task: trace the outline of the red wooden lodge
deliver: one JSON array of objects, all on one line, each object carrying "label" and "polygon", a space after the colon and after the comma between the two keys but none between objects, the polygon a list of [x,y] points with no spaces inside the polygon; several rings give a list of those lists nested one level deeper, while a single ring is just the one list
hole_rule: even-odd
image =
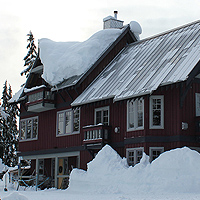
[{"label": "red wooden lodge", "polygon": [[[74,168],[86,169],[87,165],[104,145],[108,144],[118,152],[122,157],[126,157],[129,165],[134,165],[139,162],[144,152],[150,156],[150,161],[154,160],[164,151],[185,146],[200,151],[200,21],[195,22],[140,41],[138,34],[139,25],[135,22],[124,26],[122,21],[110,16],[104,19],[104,29],[117,29],[121,31],[115,40],[110,43],[106,49],[101,52],[95,61],[81,74],[71,76],[53,85],[43,78],[44,66],[48,69],[48,65],[44,65],[41,58],[42,49],[39,45],[39,54],[23,89],[20,97],[17,101],[20,105],[20,128],[19,151],[18,156],[23,160],[31,160],[31,167],[41,182],[46,176],[51,178],[51,185],[60,188],[66,188],[70,172]],[[68,70],[63,70],[62,73],[68,73]]]}]

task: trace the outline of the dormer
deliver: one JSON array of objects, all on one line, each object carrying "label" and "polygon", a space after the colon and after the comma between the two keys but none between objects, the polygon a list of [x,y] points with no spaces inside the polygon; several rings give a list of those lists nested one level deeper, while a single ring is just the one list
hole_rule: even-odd
[{"label": "dormer", "polygon": [[118,11],[114,11],[114,18],[113,16],[109,16],[103,19],[104,24],[103,27],[105,29],[110,29],[114,28],[121,29],[123,26],[123,22],[125,21],[118,20],[117,17]]}]

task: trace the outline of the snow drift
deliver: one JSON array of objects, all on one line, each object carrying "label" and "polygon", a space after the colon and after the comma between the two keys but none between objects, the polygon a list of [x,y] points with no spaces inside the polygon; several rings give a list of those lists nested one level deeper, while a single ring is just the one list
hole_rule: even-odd
[{"label": "snow drift", "polygon": [[100,31],[96,33],[87,40],[83,42],[55,42],[48,39],[39,39],[40,57],[44,67],[43,73],[43,77],[46,82],[53,86],[56,85],[64,80],[75,75],[80,75],[85,72],[90,68],[101,55],[117,38],[122,32],[122,30],[116,29],[106,29]]},{"label": "snow drift", "polygon": [[199,168],[200,164],[200,154],[186,147],[169,151],[162,154],[155,160],[151,163],[149,163],[149,157],[144,153],[140,163],[132,167],[127,166],[126,159],[122,159],[110,146],[106,145],[88,165],[88,170],[86,171],[78,169],[74,169],[71,174],[68,191],[74,192],[87,193],[102,194],[100,193],[109,194],[137,194],[144,193],[142,194],[155,193],[199,193],[200,183],[200,172]]}]

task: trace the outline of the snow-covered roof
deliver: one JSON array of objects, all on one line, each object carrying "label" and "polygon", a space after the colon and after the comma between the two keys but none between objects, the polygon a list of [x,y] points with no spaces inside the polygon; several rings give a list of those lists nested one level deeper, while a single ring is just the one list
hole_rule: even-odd
[{"label": "snow-covered roof", "polygon": [[170,31],[151,38],[134,43],[125,48],[123,52],[118,55],[118,56],[93,82],[72,104],[74,106],[110,98],[114,98],[114,101],[130,98],[152,93],[154,91],[160,86],[174,83],[187,80],[188,76],[200,59],[200,21],[193,23]]},{"label": "snow-covered roof", "polygon": [[37,86],[27,89],[29,88],[24,88],[24,92],[27,93],[37,90],[41,88],[46,88],[46,86],[44,85],[39,85],[41,86]]},{"label": "snow-covered roof", "polygon": [[24,90],[24,86],[20,88],[18,92],[13,95],[13,96],[9,101],[9,103],[13,103],[18,102],[18,101],[20,98]]},{"label": "snow-covered roof", "polygon": [[40,57],[41,61],[44,67],[42,76],[45,81],[51,85],[54,86],[58,84],[71,77],[79,76],[87,71],[97,60],[101,55],[121,34],[124,30],[116,29],[105,29],[107,30],[102,30],[96,33],[87,40],[83,42],[55,42],[48,39],[39,39]]}]

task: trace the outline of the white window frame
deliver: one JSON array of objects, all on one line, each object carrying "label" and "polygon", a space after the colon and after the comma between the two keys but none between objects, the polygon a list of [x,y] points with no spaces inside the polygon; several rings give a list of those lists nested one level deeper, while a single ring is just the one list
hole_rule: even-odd
[{"label": "white window frame", "polygon": [[[128,100],[127,103],[127,131],[143,130],[144,128],[144,99],[142,98],[140,99],[133,100]],[[129,127],[129,112],[130,114],[129,106],[130,108],[129,104],[132,103],[133,103],[134,109],[134,127]],[[143,115],[142,117],[143,119],[142,124],[143,124],[142,126],[138,126],[138,101],[139,101],[142,100],[142,111]]]},{"label": "white window frame", "polygon": [[[152,95],[154,96],[150,96],[150,112],[149,116],[150,122],[149,121],[150,129],[164,129],[164,96],[162,95]],[[161,124],[159,125],[153,125],[153,100],[156,99],[160,99],[161,101]]]},{"label": "white window frame", "polygon": [[103,125],[103,114],[102,113],[104,112],[101,111],[106,111],[107,109],[108,113],[108,126],[109,124],[110,119],[109,121],[110,115],[110,113],[109,106],[104,107],[96,108],[95,111],[94,121],[95,125],[97,125],[96,120],[96,114],[99,110],[100,111],[102,112],[101,115],[101,122]]},{"label": "white window frame", "polygon": [[149,154],[150,158],[149,159],[151,163],[153,160],[152,155],[153,157],[153,151],[157,151],[160,150],[161,151],[161,155],[164,151],[164,147],[149,147]]},{"label": "white window frame", "polygon": [[200,116],[200,93],[195,93],[195,105],[196,117]]},{"label": "white window frame", "polygon": [[[23,119],[20,120],[20,126],[19,124],[20,130],[20,134],[19,141],[24,141],[37,140],[38,138],[38,132],[39,120],[38,116],[34,116],[36,117],[32,117]],[[33,138],[33,120],[36,119],[37,119],[37,133],[35,138]],[[27,129],[28,123],[29,119],[30,120],[32,121],[31,130],[31,134],[30,138],[27,138],[27,134],[28,128]],[[22,126],[22,122],[25,122],[25,138],[23,139],[21,139],[21,133],[22,129],[21,131]]]},{"label": "white window frame", "polygon": [[[79,134],[80,132],[80,108],[76,108],[79,110],[79,129],[78,131],[74,131],[74,111],[73,109],[69,109],[60,111],[57,112],[57,122],[56,131],[56,135],[57,137],[70,135],[75,134]],[[71,125],[71,129],[70,131],[66,133],[66,126],[65,121],[66,113],[69,112],[71,113],[71,122],[70,127]],[[59,125],[59,114],[63,114],[62,113],[64,114],[63,130],[64,133],[60,134],[58,133]]]},{"label": "white window frame", "polygon": [[[126,151],[126,156],[128,165],[132,166],[131,165],[133,166],[139,163],[137,160],[137,151],[142,151],[142,155],[143,157],[144,147],[138,147],[136,148],[127,148]],[[134,152],[134,162],[132,163],[129,162],[129,152]]]}]

